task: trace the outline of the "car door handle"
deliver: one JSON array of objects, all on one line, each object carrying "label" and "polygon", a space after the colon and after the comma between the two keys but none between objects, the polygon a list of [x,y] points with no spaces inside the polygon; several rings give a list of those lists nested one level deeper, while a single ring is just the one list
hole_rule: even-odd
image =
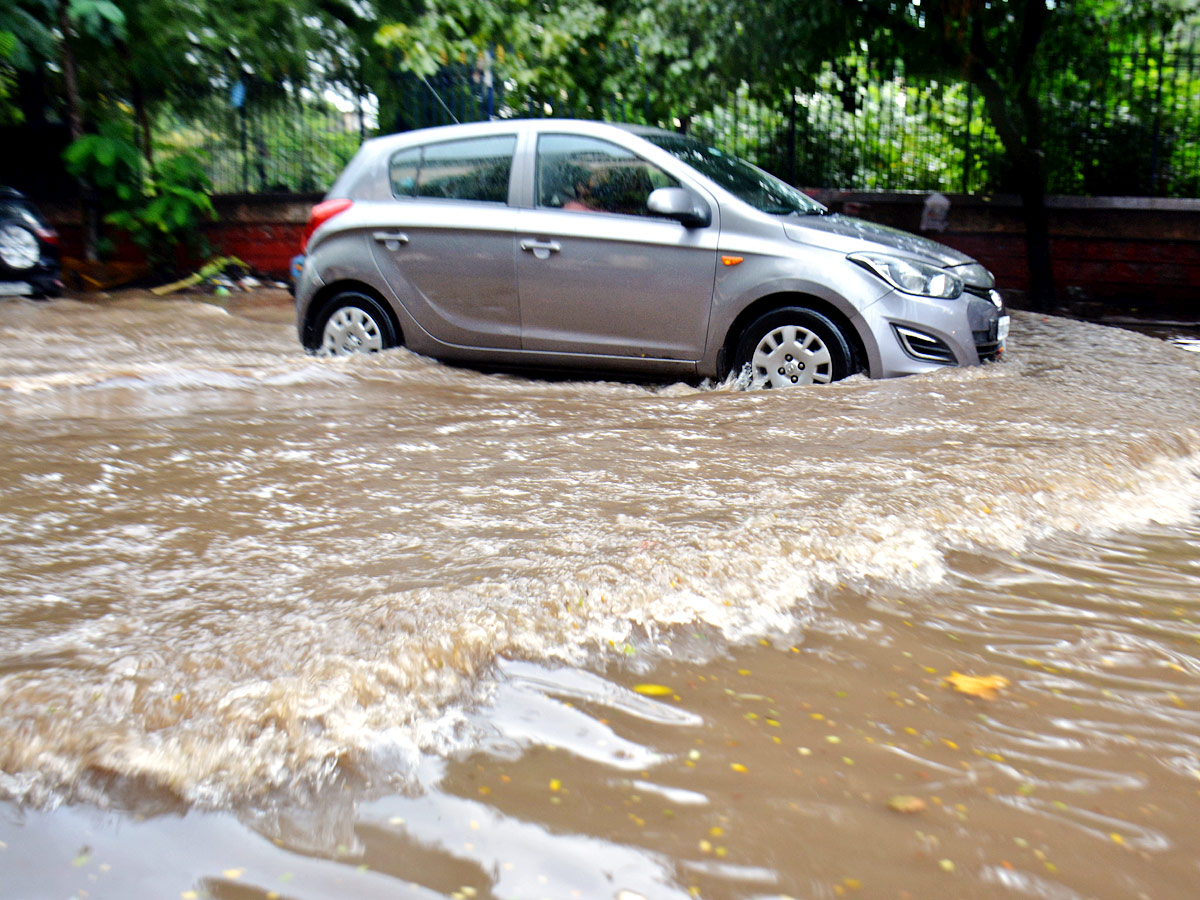
[{"label": "car door handle", "polygon": [[375,231],[372,236],[378,242],[383,243],[390,249],[395,249],[399,246],[409,244],[409,238],[405,233],[401,232]]},{"label": "car door handle", "polygon": [[532,251],[539,258],[543,259],[547,258],[550,253],[556,253],[561,251],[561,244],[556,241],[542,241],[527,239],[521,241],[520,247],[524,251]]}]

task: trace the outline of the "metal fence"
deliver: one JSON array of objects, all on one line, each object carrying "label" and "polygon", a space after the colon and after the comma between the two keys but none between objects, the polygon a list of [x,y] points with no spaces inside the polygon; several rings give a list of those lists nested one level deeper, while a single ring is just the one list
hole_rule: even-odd
[{"label": "metal fence", "polygon": [[[913,81],[898,73],[887,79],[873,78],[867,60],[826,67],[813,91],[799,92],[772,106],[754,102],[746,89],[730,95],[721,107],[695,120],[695,131],[787,179],[805,186],[873,190],[946,190],[970,193],[1011,191],[1013,171],[978,91],[970,84]],[[1134,50],[1091,61],[1089,77],[1080,77],[1081,67],[1064,65],[1044,75],[1040,87],[1049,192],[1072,195],[1200,197],[1200,53],[1192,50]]]},{"label": "metal fence", "polygon": [[189,103],[185,114],[158,126],[164,149],[180,148],[199,152],[217,194],[254,193],[325,192],[366,138],[376,131],[368,97],[356,97],[332,90],[322,96],[307,90],[284,89],[265,94],[251,88],[240,91],[216,93]]},{"label": "metal fence", "polygon": [[[967,83],[940,83],[906,78],[900,70],[881,78],[864,58],[826,66],[812,87],[768,104],[754,98],[746,85],[728,94],[720,104],[706,111],[689,110],[655,119],[647,98],[613,97],[600,104],[580,103],[565,95],[543,98],[508,91],[488,73],[465,67],[448,69],[428,79],[397,75],[387,98],[388,120],[380,123],[371,99],[300,92],[260,102],[250,95],[239,108],[221,100],[178,127],[208,160],[217,192],[319,191],[327,188],[364,138],[373,134],[462,121],[524,116],[565,116],[639,122],[675,127],[686,120],[690,132],[802,186],[850,189],[993,192],[1010,190],[1011,168],[977,91]],[[1040,83],[1050,192],[1075,195],[1200,196],[1200,51],[1145,46],[1045,72]]]}]

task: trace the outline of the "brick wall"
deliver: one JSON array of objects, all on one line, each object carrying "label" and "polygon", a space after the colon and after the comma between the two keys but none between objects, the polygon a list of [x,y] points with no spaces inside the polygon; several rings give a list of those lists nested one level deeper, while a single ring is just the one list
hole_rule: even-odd
[{"label": "brick wall", "polygon": [[[1149,309],[1158,306],[1200,314],[1200,200],[1050,197],[1048,201],[1056,282],[1062,296],[1077,301],[1091,300]],[[810,193],[832,209],[930,236],[979,259],[994,272],[1001,287],[1020,292],[1029,286],[1019,199],[947,194],[950,204],[944,232],[921,232],[921,217],[927,194],[847,192],[814,189]],[[321,196],[273,195],[222,196],[215,199],[219,220],[206,228],[214,253],[236,256],[262,272],[284,278],[290,258],[297,253],[309,209]],[[64,253],[79,256],[79,214],[77,208],[44,209],[63,234]],[[126,245],[120,251],[127,256],[137,250]]]},{"label": "brick wall", "polygon": [[[1054,275],[1059,293],[1067,299],[1177,311],[1200,315],[1200,200],[1173,199],[1048,197]],[[920,231],[921,217],[927,194],[815,191],[811,194],[831,208],[928,236],[978,258],[994,272],[1001,287],[1023,292],[1029,284],[1020,199],[946,194],[951,204],[944,232]]]},{"label": "brick wall", "polygon": [[[226,195],[213,198],[218,219],[204,228],[213,254],[237,257],[256,270],[277,278],[286,278],[291,258],[298,253],[309,210],[321,199],[321,195]],[[63,256],[79,258],[83,255],[81,213],[77,206],[42,205],[42,211],[60,232]],[[115,257],[122,261],[139,260],[140,250],[126,240],[118,240]],[[181,269],[200,265],[204,260],[188,260],[181,254]]]}]

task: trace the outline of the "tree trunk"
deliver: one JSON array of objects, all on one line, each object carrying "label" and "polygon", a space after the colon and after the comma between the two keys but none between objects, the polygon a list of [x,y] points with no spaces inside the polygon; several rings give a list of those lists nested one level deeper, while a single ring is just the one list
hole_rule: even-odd
[{"label": "tree trunk", "polygon": [[1048,311],[1055,302],[1056,296],[1050,247],[1049,219],[1046,204],[1045,181],[1040,156],[1031,166],[1021,173],[1021,189],[1022,209],[1026,235],[1026,254],[1030,280],[1028,300],[1030,308],[1037,311]]},{"label": "tree trunk", "polygon": [[1026,235],[1027,259],[1030,279],[1029,300],[1031,309],[1044,312],[1054,304],[1056,297],[1051,258],[1049,225],[1046,204],[1047,182],[1045,168],[1042,111],[1029,81],[1025,81],[1022,86],[1020,104],[1025,130],[1023,149],[1019,154],[1019,176]]},{"label": "tree trunk", "polygon": [[61,62],[63,70],[68,114],[68,124],[72,140],[77,140],[84,135],[78,84],[77,68],[73,45],[74,32],[68,13],[68,0],[60,0],[57,12],[59,29],[62,35],[61,50]]},{"label": "tree trunk", "polygon": [[1046,185],[1041,108],[1028,80],[1018,86],[1019,96],[1015,102],[1011,101],[997,79],[978,63],[971,71],[972,79],[981,92],[989,116],[1014,169],[1017,188],[1022,201],[1026,243],[1026,253],[1030,282],[1028,301],[1033,310],[1044,311],[1053,305],[1056,296],[1051,261],[1049,226],[1046,204]]},{"label": "tree trunk", "polygon": [[143,157],[147,166],[147,172],[152,172],[154,163],[153,159],[152,132],[149,115],[146,106],[144,92],[139,79],[131,74],[130,79],[131,98],[134,108],[138,135]]},{"label": "tree trunk", "polygon": [[[72,141],[80,139],[84,133],[83,118],[79,90],[77,66],[73,47],[74,33],[68,10],[68,0],[59,0],[57,11],[58,24],[62,36],[60,50],[67,104],[68,124]],[[98,226],[98,210],[94,188],[84,180],[80,178],[81,211],[84,228],[84,256],[87,261],[95,262],[97,258]]]}]

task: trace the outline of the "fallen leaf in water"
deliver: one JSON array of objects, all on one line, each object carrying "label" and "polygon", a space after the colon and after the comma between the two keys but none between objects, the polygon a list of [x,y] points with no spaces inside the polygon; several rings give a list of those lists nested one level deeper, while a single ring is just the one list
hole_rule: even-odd
[{"label": "fallen leaf in water", "polygon": [[656,684],[639,684],[634,687],[634,691],[640,694],[648,696],[663,696],[673,694],[674,690],[668,686]]},{"label": "fallen leaf in water", "polygon": [[888,800],[887,804],[889,809],[900,813],[909,814],[914,814],[924,811],[928,806],[922,798],[912,795],[895,795]]},{"label": "fallen leaf in water", "polygon": [[958,692],[988,700],[995,699],[998,691],[1010,685],[1009,680],[1003,676],[996,675],[990,676],[973,676],[954,672],[943,679],[952,685]]}]

